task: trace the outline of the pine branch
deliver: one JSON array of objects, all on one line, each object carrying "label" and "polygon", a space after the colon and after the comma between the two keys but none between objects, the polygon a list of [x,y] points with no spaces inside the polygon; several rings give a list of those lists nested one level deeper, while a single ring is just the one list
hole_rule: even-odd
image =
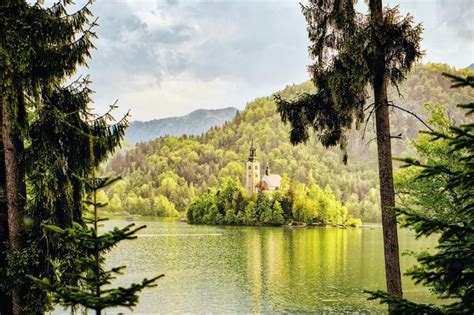
[{"label": "pine branch", "polygon": [[414,113],[408,110],[396,105],[392,102],[390,102],[389,105],[390,106],[403,111],[411,115],[417,119],[427,128],[431,131],[433,132],[435,130],[429,126],[426,122],[417,115]]},{"label": "pine branch", "polygon": [[451,88],[463,87],[467,86],[474,87],[474,76],[468,76],[464,78],[464,77],[459,76],[443,72],[442,75],[451,79],[452,83]]},{"label": "pine branch", "polygon": [[418,315],[424,315],[428,314],[433,315],[442,315],[443,313],[439,308],[431,304],[419,304],[409,301],[405,299],[401,299],[388,293],[381,291],[363,291],[370,295],[369,300],[380,300],[380,304],[386,304],[391,306],[390,314],[397,315],[403,315],[407,314]]},{"label": "pine branch", "polygon": [[372,110],[370,111],[368,116],[365,122],[362,137],[362,139],[365,139],[365,136],[369,120],[376,110],[378,106],[375,106],[375,103],[370,104],[365,110],[373,106]]}]

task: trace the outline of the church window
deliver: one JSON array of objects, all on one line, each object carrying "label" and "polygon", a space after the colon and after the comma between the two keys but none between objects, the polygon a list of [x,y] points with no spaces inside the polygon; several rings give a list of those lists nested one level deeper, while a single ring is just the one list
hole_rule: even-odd
[{"label": "church window", "polygon": [[249,164],[248,169],[251,170],[251,166]]},{"label": "church window", "polygon": [[258,168],[257,164],[255,167],[255,170],[259,169]]}]

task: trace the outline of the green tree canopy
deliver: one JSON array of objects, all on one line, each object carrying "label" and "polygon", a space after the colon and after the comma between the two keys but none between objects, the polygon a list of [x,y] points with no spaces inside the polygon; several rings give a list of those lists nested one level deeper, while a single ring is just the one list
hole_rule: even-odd
[{"label": "green tree canopy", "polygon": [[[420,185],[410,186],[408,191],[414,190],[414,207],[396,209],[403,218],[403,225],[414,230],[418,237],[433,235],[439,235],[435,253],[421,253],[417,258],[419,264],[406,273],[417,283],[427,286],[437,295],[441,298],[450,299],[448,303],[439,306],[416,303],[381,291],[371,292],[371,299],[380,299],[382,303],[389,303],[395,306],[394,314],[470,314],[474,312],[474,179],[474,124],[471,122],[460,126],[455,126],[440,131],[432,132],[426,135],[432,143],[431,149],[435,155],[440,148],[444,151],[447,145],[450,154],[442,160],[451,159],[449,163],[434,160],[426,159],[426,151],[422,151],[422,157],[425,161],[410,158],[404,160],[407,166],[419,170],[414,181],[421,181]],[[474,75],[465,78],[449,75],[453,80],[453,87],[474,86]],[[430,182],[443,185],[436,189],[436,194],[445,195],[437,198],[443,200],[438,205],[428,202],[424,195],[433,192],[433,187]],[[474,102],[459,106],[465,109],[471,118],[474,111]]]}]

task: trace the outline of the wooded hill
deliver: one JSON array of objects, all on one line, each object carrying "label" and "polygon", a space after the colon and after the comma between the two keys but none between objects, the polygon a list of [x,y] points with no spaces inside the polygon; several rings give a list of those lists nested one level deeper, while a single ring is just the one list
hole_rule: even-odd
[{"label": "wooded hill", "polygon": [[[123,180],[111,187],[102,197],[110,202],[109,211],[165,216],[177,215],[177,211],[184,211],[194,196],[201,194],[211,187],[215,187],[227,177],[239,178],[243,181],[244,165],[249,153],[250,142],[253,136],[257,152],[257,156],[263,167],[269,164],[273,173],[284,175],[295,181],[307,184],[316,183],[322,188],[329,189],[347,206],[351,215],[364,221],[379,221],[377,182],[377,167],[372,118],[368,122],[363,142],[350,136],[348,165],[343,165],[341,154],[337,148],[328,150],[322,147],[314,136],[305,145],[292,146],[288,139],[289,126],[285,126],[277,113],[273,96],[256,99],[247,105],[244,111],[238,112],[233,120],[200,136],[164,137],[145,143],[138,143],[135,149],[115,156],[104,168],[107,173],[123,176]],[[440,74],[446,71],[464,76],[472,71],[466,69],[457,70],[441,64],[417,65],[399,88],[399,92],[394,88],[390,89],[389,97],[393,104],[417,115],[424,120],[430,103],[439,103],[445,105],[452,120],[460,123],[464,117],[455,105],[468,102],[474,96],[471,89],[449,89],[450,82]],[[417,118],[394,107],[391,117],[393,135],[397,138],[393,140],[394,156],[404,156],[411,153],[409,142],[418,136],[418,130],[428,130]],[[310,81],[301,84],[288,86],[279,93],[284,99],[315,90]],[[364,126],[357,132],[363,132]]]}]

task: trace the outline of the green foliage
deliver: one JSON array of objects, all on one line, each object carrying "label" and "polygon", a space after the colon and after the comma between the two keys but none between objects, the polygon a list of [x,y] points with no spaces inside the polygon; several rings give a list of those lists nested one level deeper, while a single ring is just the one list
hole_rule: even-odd
[{"label": "green foliage", "polygon": [[[273,172],[290,176],[296,181],[307,183],[308,173],[312,173],[312,181],[324,187],[329,184],[337,194],[337,198],[342,200],[353,191],[363,199],[367,192],[376,185],[375,170],[368,170],[365,162],[356,162],[347,166],[337,164],[338,154],[334,152],[325,152],[320,144],[315,141],[312,145],[305,148],[295,148],[286,139],[287,128],[283,126],[275,112],[275,103],[270,97],[254,101],[230,123],[223,127],[212,130],[201,137],[176,138],[172,137],[160,139],[143,144],[138,144],[135,150],[116,155],[107,165],[106,173],[110,175],[124,174],[123,184],[106,190],[110,200],[115,194],[121,199],[123,210],[131,213],[144,214],[144,209],[132,208],[127,207],[127,199],[140,197],[153,200],[154,196],[165,195],[175,206],[178,211],[185,211],[195,196],[206,193],[208,188],[218,186],[228,177],[243,179],[245,173],[243,162],[247,156],[251,137],[255,136],[258,157],[262,164],[270,163]],[[288,92],[306,89],[305,85],[288,87]],[[332,176],[337,173],[342,176]],[[142,188],[147,184],[147,190]],[[254,126],[258,126],[258,133]]]},{"label": "green foliage", "polygon": [[285,100],[282,95],[277,95],[278,110],[283,121],[291,123],[290,141],[295,144],[309,141],[309,128],[313,128],[324,147],[339,145],[346,154],[348,145],[347,131],[354,126],[358,127],[364,123],[364,113],[367,96],[366,89],[368,85],[374,82],[374,78],[380,70],[379,59],[383,56],[382,74],[395,85],[402,81],[414,63],[422,54],[419,46],[422,29],[420,25],[413,27],[413,18],[408,15],[402,18],[398,11],[398,7],[385,9],[381,21],[375,22],[369,14],[357,14],[352,0],[335,1],[313,0],[306,5],[302,5],[302,10],[307,22],[310,42],[309,54],[316,61],[309,69],[314,84],[318,91],[313,94],[304,94],[293,100]]},{"label": "green foliage", "polygon": [[[366,129],[366,140],[361,140],[360,134],[355,131],[349,134],[349,153],[354,157],[347,166],[337,162],[342,157],[336,149],[325,150],[317,139],[309,139],[307,146],[292,146],[288,139],[289,127],[284,125],[277,114],[275,101],[268,97],[258,99],[248,104],[245,110],[238,113],[233,121],[221,127],[213,129],[199,137],[167,137],[136,145],[135,149],[118,153],[107,163],[106,174],[112,176],[123,175],[123,181],[109,188],[107,194],[110,200],[116,194],[121,200],[123,209],[114,209],[115,212],[129,212],[133,214],[144,214],[146,210],[137,208],[129,209],[126,204],[126,199],[134,196],[149,199],[151,208],[147,213],[156,213],[152,203],[156,196],[163,195],[174,204],[179,212],[185,211],[195,196],[206,193],[207,189],[221,184],[226,177],[244,179],[244,162],[248,156],[248,151],[252,137],[254,138],[258,157],[262,165],[269,163],[273,172],[308,185],[315,183],[321,187],[330,186],[337,198],[354,211],[352,217],[359,217],[365,222],[375,222],[380,220],[380,210],[377,183],[377,173],[376,164],[366,162],[372,159],[376,151],[374,142],[366,143],[375,136],[371,123]],[[435,64],[416,65],[405,81],[399,85],[400,91],[405,97],[397,104],[415,112],[418,104],[431,102],[437,98],[445,100],[453,119],[459,122],[463,121],[455,102],[464,102],[474,96],[472,91],[464,89],[451,90],[446,79],[441,76],[441,71],[454,70],[445,65]],[[421,124],[413,117],[402,112],[394,112],[391,118],[394,134],[403,133],[403,139],[393,142],[394,153],[398,155],[410,153],[410,139],[417,137]],[[301,94],[314,92],[311,81],[298,85],[290,85],[278,93],[288,99]],[[164,178],[172,178],[177,187],[174,193],[161,186]],[[285,219],[292,211],[282,202]],[[389,96],[398,96],[396,88],[390,88]],[[469,73],[468,70],[458,70],[457,74]],[[424,113],[417,113],[422,119],[427,119]]]},{"label": "green foliage", "polygon": [[49,297],[45,294],[44,290],[35,287],[31,287],[31,282],[25,280],[33,270],[37,270],[41,267],[42,257],[40,257],[41,250],[37,244],[31,243],[24,249],[19,250],[9,249],[6,253],[6,259],[8,263],[8,268],[3,268],[0,271],[0,279],[3,279],[0,283],[0,290],[7,292],[11,292],[12,289],[24,286],[26,281],[29,285],[28,290],[23,290],[22,292],[29,303],[21,304],[22,310],[26,314],[39,314],[38,310],[40,311],[47,310],[51,310]]},{"label": "green foliage", "polygon": [[[238,180],[231,178],[226,178],[219,190],[211,189],[206,193],[194,199],[187,210],[188,223],[203,224],[254,225],[265,225],[280,226],[284,224],[286,220],[304,222],[311,225],[341,225],[360,226],[361,221],[348,216],[346,207],[338,201],[330,189],[321,190],[315,183],[308,187],[303,184],[294,182],[290,185],[271,194],[260,191],[256,196],[249,197],[245,196],[243,188]],[[291,209],[291,213],[285,218],[282,203]]]},{"label": "green foliage", "polygon": [[[446,130],[435,131],[424,135],[434,144],[428,147],[423,138],[419,140],[421,156],[426,161],[415,159],[405,159],[407,167],[416,169],[415,181],[422,181],[422,184],[414,186],[414,196],[411,201],[416,207],[397,209],[403,218],[403,225],[412,229],[416,232],[417,237],[433,235],[440,235],[435,253],[420,253],[417,258],[419,264],[406,273],[417,283],[430,287],[439,297],[451,299],[450,303],[438,306],[419,304],[396,298],[384,292],[371,292],[371,299],[380,299],[381,303],[389,303],[394,306],[394,314],[470,314],[474,312],[474,180],[472,174],[474,174],[474,124],[471,122],[457,127],[453,126]],[[453,87],[474,86],[474,76],[469,76],[465,79],[454,75],[446,75],[454,80]],[[441,185],[434,192],[439,205],[427,200],[425,195],[433,192],[433,186],[429,183]],[[460,105],[471,117],[474,110],[474,103]],[[449,154],[441,160],[439,154],[447,149]],[[433,149],[433,157],[425,154]],[[411,192],[411,186],[407,192]]]},{"label": "green foliage", "polygon": [[162,275],[149,279],[145,279],[140,283],[133,284],[128,287],[111,288],[112,281],[122,272],[125,266],[115,267],[109,270],[104,269],[105,260],[104,255],[108,252],[122,240],[131,240],[136,238],[135,234],[146,226],[135,228],[133,223],[121,229],[117,228],[105,233],[99,234],[99,222],[104,220],[98,218],[98,209],[107,206],[98,197],[98,192],[103,188],[113,183],[116,179],[103,178],[97,179],[93,178],[86,182],[90,191],[92,191],[91,198],[85,202],[92,207],[93,219],[84,219],[89,224],[83,225],[76,223],[70,228],[63,229],[54,225],[44,225],[53,237],[58,239],[58,242],[67,243],[73,243],[81,249],[83,255],[74,259],[71,264],[75,267],[72,276],[76,278],[72,285],[66,285],[60,282],[53,282],[46,278],[41,279],[31,276],[29,277],[36,285],[52,294],[54,303],[58,303],[64,306],[74,307],[80,305],[88,309],[96,310],[96,314],[100,314],[102,310],[112,307],[122,306],[131,308],[138,303],[138,293],[145,288],[153,285]]},{"label": "green foliage", "polygon": [[355,227],[360,227],[362,225],[362,221],[360,219],[356,218],[348,217],[345,223],[346,226]]},{"label": "green foliage", "polygon": [[[120,143],[128,123],[126,117],[116,122],[109,112],[101,116],[93,115],[89,107],[91,91],[88,87],[88,78],[78,79],[65,87],[79,65],[85,65],[93,45],[95,22],[91,20],[90,2],[75,12],[71,12],[71,1],[58,1],[47,9],[39,2],[35,4],[22,0],[18,1],[2,1],[0,5],[0,86],[2,98],[0,102],[7,119],[13,127],[11,137],[19,148],[14,157],[20,166],[16,172],[18,182],[27,187],[26,194],[20,193],[26,204],[14,209],[22,215],[21,237],[23,241],[20,248],[9,248],[8,257],[17,257],[9,262],[9,266],[0,266],[1,272],[11,276],[0,278],[0,286],[20,291],[20,309],[27,314],[41,314],[52,306],[45,291],[31,288],[31,281],[24,276],[30,274],[40,278],[47,278],[52,283],[75,285],[71,277],[72,261],[83,254],[82,249],[72,243],[66,243],[45,236],[42,224],[56,225],[62,228],[71,228],[73,220],[82,224],[83,198],[88,192],[82,180],[112,153]],[[18,268],[16,262],[27,261],[23,268]],[[94,146],[88,146],[91,136],[94,140]],[[16,284],[14,288],[9,287],[9,282]],[[2,247],[1,257],[5,254]],[[91,159],[91,152],[96,159]]]},{"label": "green foliage", "polygon": [[269,223],[273,224],[274,225],[280,225],[284,223],[283,210],[281,206],[280,202],[278,199],[274,201],[272,208],[272,218]]},{"label": "green foliage", "polygon": [[154,209],[156,210],[156,214],[157,216],[166,217],[178,217],[179,213],[176,209],[174,204],[169,201],[165,196],[161,195],[157,197],[156,196],[153,203],[154,205]]},{"label": "green foliage", "polygon": [[[396,172],[395,181],[400,205],[406,208],[421,209],[427,213],[434,217],[443,217],[447,219],[452,218],[452,209],[456,206],[458,201],[448,192],[444,188],[447,184],[447,177],[441,174],[429,177],[422,176],[423,169],[415,165],[407,164]],[[453,152],[447,140],[441,138],[437,141],[433,141],[433,136],[422,132],[418,138],[411,142],[416,151],[418,161],[426,165],[433,167],[441,167],[454,170],[458,168],[458,161],[462,156],[462,152]],[[439,104],[433,105],[424,105],[432,115],[428,120],[435,131],[453,136],[453,134],[450,128],[450,118],[447,113],[447,109]]]}]

